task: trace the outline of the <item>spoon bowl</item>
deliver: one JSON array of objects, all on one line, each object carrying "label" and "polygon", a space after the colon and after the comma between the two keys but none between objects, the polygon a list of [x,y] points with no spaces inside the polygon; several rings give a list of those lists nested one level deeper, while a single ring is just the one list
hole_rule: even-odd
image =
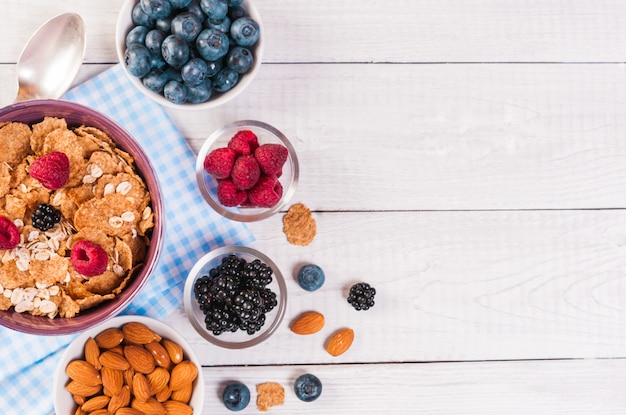
[{"label": "spoon bowl", "polygon": [[37,99],[57,99],[70,87],[82,63],[86,47],[86,38],[83,19],[75,13],[67,13],[55,17],[43,24],[32,36],[22,51],[17,64],[18,92],[15,102]]}]

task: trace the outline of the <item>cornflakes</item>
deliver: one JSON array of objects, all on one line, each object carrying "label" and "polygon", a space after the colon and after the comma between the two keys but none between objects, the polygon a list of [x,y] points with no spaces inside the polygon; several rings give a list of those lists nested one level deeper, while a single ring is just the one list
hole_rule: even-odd
[{"label": "cornflakes", "polygon": [[316,222],[312,215],[310,209],[300,202],[290,207],[283,219],[283,230],[289,243],[295,245],[305,246],[311,243],[316,235]]},{"label": "cornflakes", "polygon": [[[40,316],[70,318],[91,307],[113,298],[120,293],[143,264],[154,225],[154,215],[147,186],[136,170],[132,156],[117,147],[114,142],[105,132],[90,126],[68,127],[66,119],[47,117],[32,126],[18,122],[0,123],[0,215],[7,217],[16,225],[20,233],[20,242],[14,249],[0,250],[0,310],[13,310]],[[28,173],[29,167],[38,157],[53,151],[64,152],[70,161],[70,176],[66,186],[57,190],[48,190]],[[89,240],[101,246],[109,256],[106,272],[88,278],[78,273],[72,266],[70,252],[73,244],[81,240]],[[61,220],[50,229],[43,231],[33,226],[31,216],[39,204],[49,204],[61,212]]]}]

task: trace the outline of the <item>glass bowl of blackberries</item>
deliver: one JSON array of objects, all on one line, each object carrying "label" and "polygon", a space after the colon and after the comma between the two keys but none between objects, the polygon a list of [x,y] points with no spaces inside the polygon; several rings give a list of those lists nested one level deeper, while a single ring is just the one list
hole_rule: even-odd
[{"label": "glass bowl of blackberries", "polygon": [[143,94],[162,105],[179,109],[202,110],[217,107],[236,97],[248,87],[260,69],[263,53],[263,31],[261,19],[252,1],[248,0],[125,0],[119,13],[116,28],[116,49],[118,58],[130,80]]},{"label": "glass bowl of blackberries", "polygon": [[204,255],[194,266],[189,273],[184,288],[184,305],[186,313],[194,329],[205,339],[218,346],[231,349],[241,349],[254,346],[268,339],[281,324],[286,310],[287,292],[284,278],[276,264],[268,257],[259,251],[243,246],[228,246],[215,249]]}]

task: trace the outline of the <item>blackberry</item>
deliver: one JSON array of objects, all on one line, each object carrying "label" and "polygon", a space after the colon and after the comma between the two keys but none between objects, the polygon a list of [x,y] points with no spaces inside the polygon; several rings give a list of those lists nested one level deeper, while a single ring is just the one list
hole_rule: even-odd
[{"label": "blackberry", "polygon": [[205,327],[215,335],[240,330],[253,334],[261,329],[265,322],[267,314],[278,305],[276,294],[266,286],[272,282],[272,269],[260,260],[255,260],[249,263],[244,259],[232,254],[223,258],[219,265],[209,270],[208,275],[201,276],[194,284],[194,296],[205,316]]},{"label": "blackberry", "polygon": [[31,215],[32,225],[36,228],[44,232],[50,229],[61,220],[61,212],[48,204],[38,204],[36,208]]},{"label": "blackberry", "polygon": [[361,282],[353,285],[350,289],[347,300],[356,310],[366,310],[374,306],[374,297],[377,291],[367,283]]}]

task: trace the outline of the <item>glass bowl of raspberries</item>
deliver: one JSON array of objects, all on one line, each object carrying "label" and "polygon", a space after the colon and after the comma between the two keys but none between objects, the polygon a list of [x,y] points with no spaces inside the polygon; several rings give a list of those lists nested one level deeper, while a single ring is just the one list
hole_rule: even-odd
[{"label": "glass bowl of raspberries", "polygon": [[251,120],[235,121],[224,126],[211,134],[199,151],[196,163],[196,176],[200,190],[208,204],[220,214],[230,219],[245,222],[258,221],[269,217],[285,206],[294,195],[298,181],[299,167],[295,150],[285,135],[274,127],[263,122]]},{"label": "glass bowl of raspberries", "polygon": [[287,295],[285,279],[277,266],[269,257],[258,251],[244,246],[226,246],[211,251],[201,258],[192,268],[186,280],[184,290],[184,305],[186,313],[194,329],[205,339],[218,346],[231,349],[242,349],[256,345],[268,339],[276,330],[282,322],[286,309]]}]

